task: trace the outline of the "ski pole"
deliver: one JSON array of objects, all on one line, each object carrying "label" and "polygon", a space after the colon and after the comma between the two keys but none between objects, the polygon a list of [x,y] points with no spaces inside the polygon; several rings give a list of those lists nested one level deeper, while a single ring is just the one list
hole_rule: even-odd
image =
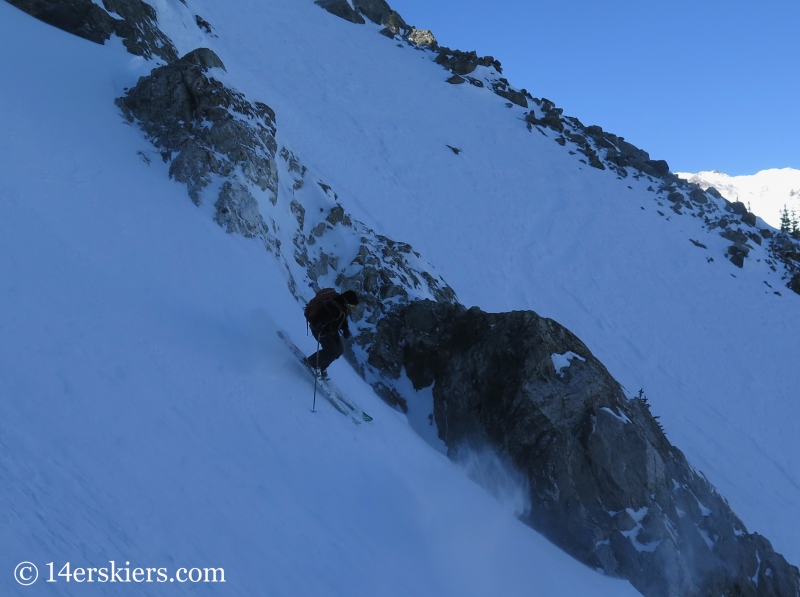
[{"label": "ski pole", "polygon": [[312,412],[316,412],[315,407],[317,389],[319,365],[319,356],[320,342],[318,337],[317,351],[316,354],[316,364],[317,372],[315,375],[315,381],[313,399],[312,408]]}]

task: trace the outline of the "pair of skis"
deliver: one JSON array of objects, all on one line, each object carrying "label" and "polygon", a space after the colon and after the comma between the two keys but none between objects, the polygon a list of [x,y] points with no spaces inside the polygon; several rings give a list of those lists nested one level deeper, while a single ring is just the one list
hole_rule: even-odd
[{"label": "pair of skis", "polygon": [[300,362],[306,370],[316,378],[317,387],[322,395],[340,412],[344,415],[349,417],[356,424],[372,421],[372,417],[365,413],[356,403],[351,400],[330,380],[325,380],[319,377],[314,370],[308,367],[305,362],[305,355],[294,343],[286,332],[282,331],[277,331],[278,335],[284,342],[292,353]]}]

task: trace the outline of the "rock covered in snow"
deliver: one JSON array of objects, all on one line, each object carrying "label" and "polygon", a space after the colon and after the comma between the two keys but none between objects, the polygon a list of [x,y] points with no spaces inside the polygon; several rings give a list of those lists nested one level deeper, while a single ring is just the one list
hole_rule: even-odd
[{"label": "rock covered in snow", "polygon": [[170,175],[188,185],[189,195],[195,203],[200,204],[202,191],[210,184],[214,176],[225,177],[235,175],[238,168],[246,180],[274,197],[277,192],[276,142],[274,136],[276,129],[274,112],[263,103],[248,101],[242,94],[228,88],[210,73],[211,68],[225,70],[222,61],[209,49],[201,48],[191,52],[176,62],[154,69],[149,76],[143,78],[116,103],[130,121],[136,121],[167,160],[171,159]]},{"label": "rock covered in snow", "polygon": [[[397,22],[391,23],[394,28],[405,28],[405,23],[391,8],[385,0],[353,0],[353,7],[358,11],[374,23],[381,25],[391,25],[389,20],[393,18]],[[396,16],[392,17],[393,13]]]},{"label": "rock covered in snow", "polygon": [[315,4],[323,8],[332,14],[348,21],[358,24],[364,24],[365,22],[364,18],[356,11],[353,8],[347,0],[315,0]]},{"label": "rock covered in snow", "polygon": [[[249,100],[220,81],[226,69],[216,53],[201,47],[171,64],[154,69],[149,76],[144,77],[117,102],[127,119],[140,127],[170,165],[170,176],[187,185],[190,198],[198,205],[205,199],[204,193],[214,191],[215,221],[230,232],[258,238],[284,263],[292,292],[301,300],[307,300],[315,289],[328,286],[358,291],[362,300],[352,316],[358,326],[353,341],[362,348],[372,342],[374,325],[393,306],[422,298],[451,303],[456,302],[455,293],[409,245],[375,233],[362,223],[352,220],[338,201],[338,196],[330,187],[314,177],[288,147],[277,148],[275,113],[264,103]],[[401,408],[404,401],[384,392],[387,401]],[[363,374],[363,365],[350,349],[350,359]],[[281,194],[280,180],[285,184],[285,196]],[[342,244],[352,248],[343,252]]]},{"label": "rock covered in snow", "polygon": [[156,12],[153,7],[141,0],[103,0],[102,4],[106,9],[91,0],[6,0],[11,4],[46,23],[88,40],[101,44],[110,39],[112,33],[118,35],[129,52],[149,59],[154,56],[169,62],[177,60],[178,56],[174,44],[158,29]]}]

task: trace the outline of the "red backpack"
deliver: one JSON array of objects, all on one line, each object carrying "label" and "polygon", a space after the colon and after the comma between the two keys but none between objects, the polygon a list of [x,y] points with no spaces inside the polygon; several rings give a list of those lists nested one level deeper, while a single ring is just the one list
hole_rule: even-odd
[{"label": "red backpack", "polygon": [[325,319],[335,316],[329,307],[336,307],[339,312],[338,305],[329,304],[340,294],[333,288],[324,288],[319,291],[309,302],[306,306],[304,312],[307,322],[312,323],[325,323]]}]

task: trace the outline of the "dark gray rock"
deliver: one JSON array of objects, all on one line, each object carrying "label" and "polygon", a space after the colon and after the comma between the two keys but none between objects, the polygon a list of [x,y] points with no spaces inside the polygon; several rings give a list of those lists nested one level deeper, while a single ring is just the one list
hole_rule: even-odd
[{"label": "dark gray rock", "polygon": [[[158,28],[156,11],[152,7],[141,0],[103,0],[105,10],[90,0],[6,0],[11,4],[42,21],[85,39],[101,44],[109,39],[112,33],[123,39],[123,44],[130,53],[148,58],[156,56],[168,62],[172,62],[178,58],[174,45]],[[111,16],[108,11],[118,14],[123,19],[117,19]]]},{"label": "dark gray rock", "polygon": [[376,394],[390,406],[401,412],[406,413],[408,412],[407,402],[399,393],[396,389],[392,388],[381,382],[374,382],[372,387]]},{"label": "dark gray rock", "polygon": [[563,134],[571,141],[577,145],[582,148],[588,148],[589,145],[585,137],[579,134],[573,133],[567,131]]},{"label": "dark gray rock", "polygon": [[707,204],[708,200],[705,193],[701,188],[695,188],[690,191],[689,196],[692,201],[699,204]]},{"label": "dark gray rock", "polygon": [[589,164],[590,166],[601,170],[605,170],[606,168],[602,161],[595,155],[589,157]]},{"label": "dark gray rock", "polygon": [[786,270],[786,274],[790,281],[790,288],[795,289],[796,285],[795,278],[800,272],[800,244],[795,241],[792,236],[785,233],[777,233],[772,235],[768,244],[768,249],[771,257],[783,264]]},{"label": "dark gray rock", "polygon": [[123,43],[130,53],[148,58],[157,56],[169,63],[178,59],[177,51],[169,38],[159,30],[157,22],[157,15],[155,9],[141,0],[103,0],[104,6],[110,11],[118,14],[123,17],[122,21],[116,21],[116,34],[123,39]]},{"label": "dark gray rock", "polygon": [[712,186],[713,187],[707,187],[706,192],[710,194],[717,199],[722,199],[722,196],[716,188]]},{"label": "dark gray rock", "polygon": [[663,160],[651,160],[648,153],[625,141],[623,137],[619,137],[611,133],[603,132],[599,126],[590,126],[585,129],[586,133],[593,138],[598,147],[607,149],[606,160],[620,168],[632,167],[649,176],[666,180],[671,176],[667,162]]},{"label": "dark gray rock", "polygon": [[557,109],[554,103],[546,98],[542,98],[540,106],[541,110],[545,113]]},{"label": "dark gray rock", "polygon": [[116,20],[100,7],[89,0],[6,0],[12,5],[46,23],[95,43],[102,44],[110,38],[111,34],[115,32]]},{"label": "dark gray rock", "polygon": [[446,49],[441,49],[435,60],[436,63],[441,65],[455,74],[460,75],[466,75],[474,71],[478,65],[478,58],[476,52],[462,52],[457,50],[452,51]]},{"label": "dark gray rock", "polygon": [[[393,12],[388,3],[384,0],[354,0],[353,4],[357,10],[373,22],[380,25],[388,25],[390,16]],[[401,27],[405,28],[405,24],[395,12],[395,19],[400,20],[396,23],[396,27]]]},{"label": "dark gray rock", "polygon": [[734,230],[726,229],[719,233],[724,238],[731,241],[735,244],[744,246],[747,242],[749,237],[746,234],[739,230]]},{"label": "dark gray rock", "polygon": [[749,255],[749,249],[745,246],[741,244],[734,244],[728,248],[727,255],[730,261],[739,268],[743,268],[745,258]]},{"label": "dark gray rock", "polygon": [[620,151],[621,155],[631,158],[637,162],[646,163],[650,161],[650,155],[645,151],[640,149],[632,144],[627,142],[622,137],[618,137],[615,144]]},{"label": "dark gray rock", "polygon": [[750,226],[755,227],[757,220],[756,215],[750,212],[746,212],[741,218],[742,222]]},{"label": "dark gray rock", "polygon": [[226,70],[224,64],[218,56],[214,52],[207,48],[198,48],[186,54],[182,59],[183,62],[193,65],[201,67],[205,70],[212,68],[221,68],[222,70]]},{"label": "dark gray rock", "polygon": [[789,288],[796,293],[800,295],[800,273],[796,273],[791,279],[787,286]]},{"label": "dark gray rock", "polygon": [[435,62],[441,65],[455,74],[462,75],[466,75],[472,72],[479,66],[493,67],[499,72],[501,72],[500,62],[496,60],[491,56],[478,57],[476,51],[466,52],[458,50],[454,50],[444,47],[439,47],[437,56]]},{"label": "dark gray rock", "polygon": [[213,33],[213,29],[209,22],[204,19],[199,15],[195,15],[195,20],[198,27],[203,30],[208,34],[215,37],[217,36]]},{"label": "dark gray rock", "polygon": [[363,24],[366,22],[362,16],[351,7],[347,0],[315,0],[315,4],[323,8],[332,14],[348,21],[358,24]]},{"label": "dark gray rock", "polygon": [[748,212],[747,208],[744,203],[737,201],[729,204],[729,210],[738,215],[743,216],[747,214]]},{"label": "dark gray rock", "polygon": [[416,390],[433,385],[434,415],[440,435],[454,458],[462,445],[485,444],[518,467],[529,483],[532,508],[523,520],[587,565],[630,580],[644,595],[696,597],[703,595],[796,596],[800,586],[798,570],[773,551],[767,539],[748,532],[720,495],[666,438],[644,397],[628,399],[617,382],[579,339],[555,322],[529,312],[490,314],[457,305],[418,301],[394,310],[378,323],[375,341],[369,349],[368,363],[393,379],[404,369]]},{"label": "dark gray rock", "polygon": [[494,92],[498,95],[521,107],[528,108],[528,104],[526,96],[522,92],[513,90],[512,89],[506,90],[498,88],[494,88]]},{"label": "dark gray rock", "polygon": [[454,74],[445,81],[451,84],[461,84],[465,82],[466,81],[463,77]]},{"label": "dark gray rock", "polygon": [[277,192],[275,118],[272,109],[259,102],[251,103],[241,94],[227,88],[207,73],[212,67],[224,68],[220,59],[210,50],[203,48],[193,51],[174,63],[154,69],[149,76],[140,78],[137,85],[115,101],[130,122],[136,122],[167,159],[172,159],[170,175],[188,186],[189,196],[199,205],[202,190],[210,183],[213,175],[227,177],[240,169],[246,181],[271,194],[273,202]]},{"label": "dark gray rock", "polygon": [[668,163],[664,160],[649,160],[645,162],[654,172],[656,176],[660,178],[669,172],[669,167]]},{"label": "dark gray rock", "polygon": [[682,202],[685,198],[685,196],[681,193],[677,191],[673,191],[668,194],[667,199],[672,202],[676,203],[678,202]]},{"label": "dark gray rock", "polygon": [[561,109],[551,109],[546,111],[542,118],[538,119],[535,115],[534,111],[529,112],[525,117],[526,121],[532,124],[549,127],[559,132],[564,132],[564,125],[560,117]]}]

